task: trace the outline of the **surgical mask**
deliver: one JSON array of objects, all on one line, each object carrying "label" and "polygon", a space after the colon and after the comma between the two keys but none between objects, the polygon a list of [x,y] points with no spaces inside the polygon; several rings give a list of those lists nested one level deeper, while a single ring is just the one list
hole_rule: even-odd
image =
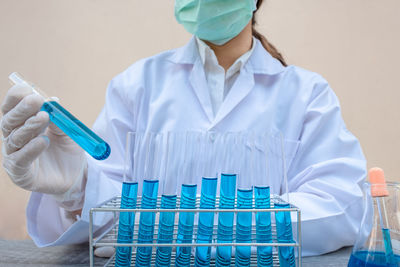
[{"label": "surgical mask", "polygon": [[241,32],[251,19],[256,8],[257,0],[175,0],[175,16],[178,22],[183,25],[188,32],[195,35],[199,38],[210,42],[217,45],[222,45],[234,38]]}]

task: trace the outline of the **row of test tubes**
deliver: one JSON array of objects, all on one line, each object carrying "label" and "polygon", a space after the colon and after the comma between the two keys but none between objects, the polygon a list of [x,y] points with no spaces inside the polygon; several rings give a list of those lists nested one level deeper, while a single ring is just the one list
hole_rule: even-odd
[{"label": "row of test tubes", "polygon": [[[196,209],[196,197],[200,195],[199,209],[270,209],[270,177],[268,167],[269,135],[258,135],[250,133],[178,132],[168,132],[163,134],[130,132],[127,137],[124,178],[121,199],[121,209],[137,209],[137,196],[141,194],[141,209],[157,209],[157,196],[161,194],[161,209]],[[219,213],[218,218],[214,218],[214,212],[198,212],[196,240],[194,238],[195,212],[179,212],[179,218],[175,218],[175,212],[161,212],[158,221],[158,230],[157,243],[173,243],[175,220],[179,221],[175,243],[211,243],[216,219],[217,219],[217,243],[250,243],[252,236],[252,212],[247,212],[229,212]],[[179,266],[190,266],[192,253],[195,254],[195,266],[210,266],[211,246],[196,246],[194,253],[189,246],[177,246],[174,265]],[[140,212],[137,243],[149,244],[154,242],[154,230],[156,223],[155,212]],[[271,212],[258,212],[255,217],[257,243],[272,243]],[[119,222],[118,243],[132,243],[135,221],[135,212],[121,212]],[[290,212],[275,212],[276,229],[278,242],[293,242]],[[232,258],[232,246],[218,246],[216,252],[216,266],[230,266]],[[235,250],[235,266],[250,266],[251,246],[237,246]],[[136,251],[135,266],[150,266],[152,257],[152,247],[143,247],[137,246]],[[117,247],[115,266],[131,266],[132,247]],[[155,266],[170,266],[172,247],[156,247]],[[257,248],[257,260],[259,266],[272,266],[272,246],[262,246]],[[295,266],[294,247],[279,247],[280,266]],[[275,203],[275,208],[290,208],[287,202]],[[219,192],[219,206],[216,207],[217,192]],[[234,241],[234,220],[236,224],[236,237]],[[181,197],[177,207],[177,195]],[[282,147],[282,157],[284,158],[284,151]]]}]

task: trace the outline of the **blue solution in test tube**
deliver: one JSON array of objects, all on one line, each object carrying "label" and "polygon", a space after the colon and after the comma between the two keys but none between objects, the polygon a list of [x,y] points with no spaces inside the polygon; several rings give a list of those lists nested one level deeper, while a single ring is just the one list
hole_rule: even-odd
[{"label": "blue solution in test tube", "polygon": [[[192,243],[193,238],[194,218],[195,212],[181,212],[179,216],[177,243]],[[189,185],[183,184],[181,190],[180,209],[195,209],[196,205],[196,201],[197,185]],[[177,247],[175,266],[183,267],[190,266],[191,252],[191,247]]]},{"label": "blue solution in test tube", "polygon": [[[136,177],[137,177],[137,164],[140,144],[141,140],[137,133],[133,132],[129,132],[127,136],[125,152],[124,181],[122,185],[121,202],[120,209],[135,209],[137,204],[137,195],[138,185]],[[135,218],[135,212],[120,212],[119,221],[118,234],[117,243],[132,244],[133,242],[133,237]],[[124,267],[131,266],[132,246],[122,247],[118,246],[116,250],[115,263],[115,267]]]},{"label": "blue solution in test tube", "polygon": [[[199,148],[202,135],[195,132],[188,132],[186,135],[186,143],[184,151],[184,162],[180,176],[182,177],[183,183],[181,188],[180,209],[196,209],[196,199],[197,189],[196,178],[198,175],[198,166],[199,168],[198,160],[200,156],[199,152]],[[177,243],[184,244],[192,243],[193,241],[194,218],[195,214],[194,212],[181,212],[179,216]],[[190,266],[191,260],[191,247],[177,247],[175,266],[181,267]]]},{"label": "blue solution in test tube", "polygon": [[[236,231],[236,243],[251,243],[252,231],[252,212],[237,212]],[[237,191],[237,209],[253,209],[253,189],[243,189],[239,188]],[[237,246],[236,249],[235,266],[250,266],[251,254],[251,246]]]},{"label": "blue solution in test tube", "polygon": [[[275,215],[277,238],[278,243],[294,243],[292,231],[291,212],[287,211],[276,211]],[[280,133],[281,153],[282,169],[283,177],[283,181],[285,189],[285,201],[276,201],[278,202],[273,204],[275,209],[290,208],[289,200],[288,187],[288,182],[286,170],[286,160],[284,142],[283,135]],[[279,256],[280,266],[285,267],[296,267],[294,247],[288,247],[280,246],[278,249]]]},{"label": "blue solution in test tube", "polygon": [[[220,188],[220,196],[219,209],[235,209],[235,203],[237,172],[237,162],[236,162],[238,151],[238,142],[237,134],[231,133],[225,133],[220,143],[222,145],[219,150],[223,152],[222,163],[221,161],[222,166]],[[233,243],[233,232],[234,212],[223,212],[219,214],[218,219],[217,242],[220,243]],[[232,246],[218,246],[216,254],[216,266],[230,266],[232,254]]]},{"label": "blue solution in test tube", "polygon": [[[151,133],[145,136],[146,143],[146,156],[144,170],[144,176],[148,178],[143,181],[141,209],[156,209],[159,183],[159,179],[148,179],[150,178],[159,177],[160,173],[161,153],[161,136],[153,133]],[[155,222],[155,212],[141,212],[139,221],[138,242],[148,244],[153,242]],[[152,255],[152,247],[142,247],[138,246],[136,252],[136,267],[150,266]]]},{"label": "blue solution in test tube", "polygon": [[[254,176],[253,178],[254,171],[252,167],[252,148],[249,142],[250,135],[242,133],[239,140],[240,149],[238,154],[241,158],[238,176],[237,202],[237,209],[253,209],[253,190]],[[252,233],[252,212],[238,212],[236,216],[236,243],[251,243]],[[235,266],[250,266],[251,256],[251,246],[236,246],[235,262]]]},{"label": "blue solution in test tube", "polygon": [[[215,209],[217,185],[218,178],[211,178],[203,177],[202,180],[201,196],[200,203],[200,209]],[[197,233],[197,243],[211,243],[213,234],[214,222],[214,212],[199,212],[198,228]],[[197,247],[196,249],[195,266],[209,266],[211,257],[211,247]]]},{"label": "blue solution in test tube", "polygon": [[[254,187],[255,209],[271,209],[270,200],[270,182],[268,165],[269,161],[267,156],[268,152],[268,145],[269,135],[264,135],[262,136],[253,136],[252,156],[253,168],[252,167],[253,173],[252,174]],[[255,218],[256,220],[256,239],[257,243],[272,243],[271,212],[256,212]],[[258,266],[273,266],[273,261],[272,246],[257,246],[257,262]]]},{"label": "blue solution in test tube", "polygon": [[[133,236],[135,217],[135,212],[121,212],[119,219],[118,236],[117,243],[133,243]],[[124,182],[122,186],[121,202],[120,209],[136,209],[137,199],[138,182]],[[115,264],[116,267],[131,266],[132,246],[126,247],[117,247],[116,253]]]},{"label": "blue solution in test tube", "polygon": [[[142,212],[140,215],[139,228],[138,239],[138,243],[152,243],[153,241],[154,230],[155,222],[155,212]],[[142,193],[142,198],[141,209],[156,209],[159,181],[157,180],[144,180],[143,184]],[[137,247],[136,260],[136,266],[150,266],[151,260],[152,251],[152,247]]]},{"label": "blue solution in test tube", "polygon": [[98,160],[104,160],[110,155],[111,151],[110,146],[103,140],[80,121],[58,103],[49,98],[38,88],[32,84],[24,80],[18,73],[15,72],[10,74],[9,78],[14,84],[19,85],[26,86],[32,89],[33,93],[39,95],[45,99],[45,101],[41,109],[42,111],[46,111],[49,115],[50,120],[82,148],[94,158]]},{"label": "blue solution in test tube", "polygon": [[[181,190],[180,209],[196,209],[196,201],[197,187],[196,180],[199,175],[198,170],[199,164],[198,164],[200,155],[199,150],[199,146],[201,142],[202,135],[197,132],[187,132],[185,136],[181,136],[181,138],[185,137],[185,142],[184,152],[180,153],[180,154],[184,155],[183,165],[180,166],[179,179],[183,181]],[[179,215],[177,242],[179,244],[188,244],[193,242],[193,236],[194,212],[181,212]],[[175,266],[190,266],[191,260],[191,247],[177,247],[176,254]]]},{"label": "blue solution in test tube", "polygon": [[[161,179],[163,182],[163,194],[162,194],[160,210],[165,209],[176,209],[177,193],[177,176],[176,178],[177,162],[176,158],[180,156],[175,149],[176,143],[173,133],[169,132],[166,137],[165,169],[165,171]],[[157,244],[171,244],[173,240],[175,216],[175,212],[160,212]],[[155,266],[170,266],[171,262],[171,257],[172,247],[157,247],[156,254]]]},{"label": "blue solution in test tube", "polygon": [[[236,183],[236,174],[221,174],[220,193],[220,202],[219,209],[234,209],[235,205]],[[233,228],[234,212],[225,213],[220,213],[218,219],[218,223],[217,242],[222,243],[232,243],[233,239]],[[232,247],[228,246],[217,247],[216,266],[230,266],[232,253]]]},{"label": "blue solution in test tube", "polygon": [[[159,226],[158,239],[158,244],[168,244],[172,243],[173,239],[174,226],[175,216],[175,212],[160,212]],[[156,261],[155,266],[170,266],[171,262],[171,257],[172,247],[158,247],[156,253]],[[162,195],[161,204],[161,209],[175,209],[176,205],[177,195]]]},{"label": "blue solution in test tube", "polygon": [[[200,202],[200,209],[215,209],[217,185],[218,180],[217,176],[216,161],[216,134],[213,132],[208,132],[203,136],[200,155],[200,158],[202,162],[200,170],[202,178]],[[196,242],[199,243],[211,243],[212,241],[214,225],[214,212],[199,212],[197,235]],[[211,246],[205,247],[196,247],[195,262],[195,266],[209,266],[211,257]]]},{"label": "blue solution in test tube", "polygon": [[[290,212],[288,211],[276,211],[275,214],[277,237],[278,243],[290,243],[294,242],[292,232],[292,226]],[[296,265],[295,260],[294,247],[286,247],[282,246],[278,248],[279,256],[280,266],[285,267],[295,267]],[[286,203],[275,203],[274,208],[278,209],[286,208],[290,208],[290,204]]]},{"label": "blue solution in test tube", "polygon": [[[257,243],[272,243],[271,220],[271,212],[256,212],[256,233]],[[270,209],[270,187],[264,186],[254,186],[255,204],[255,209]],[[258,266],[273,266],[273,262],[272,247],[270,246],[260,247],[260,245],[257,249],[257,258]]]}]

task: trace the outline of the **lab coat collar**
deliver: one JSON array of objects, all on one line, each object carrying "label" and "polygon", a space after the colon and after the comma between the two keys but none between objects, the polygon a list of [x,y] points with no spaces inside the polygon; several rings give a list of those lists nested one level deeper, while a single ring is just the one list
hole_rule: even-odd
[{"label": "lab coat collar", "polygon": [[[191,85],[204,111],[207,117],[210,122],[213,120],[213,112],[211,100],[209,90],[207,90],[208,85],[207,83],[206,76],[205,74],[203,65],[199,56],[197,59],[190,74],[189,79]],[[196,50],[197,52],[197,47]]]},{"label": "lab coat collar", "polygon": [[251,91],[255,85],[254,74],[249,71],[248,64],[246,64],[244,68],[241,69],[240,74],[229,92],[226,97],[217,113],[215,118],[210,126],[210,130],[213,128],[227,116]]},{"label": "lab coat collar", "polygon": [[278,74],[284,71],[285,67],[266,50],[258,39],[254,38],[256,42],[255,48],[250,58],[248,63],[249,71],[255,74],[259,74],[272,75]]},{"label": "lab coat collar", "polygon": [[208,87],[206,78],[201,60],[197,46],[196,40],[194,35],[189,42],[184,46],[175,50],[169,58],[168,60],[176,64],[182,64],[191,65],[192,67],[189,78],[190,83],[197,98],[205,114],[210,122],[213,120],[213,113],[211,101],[209,91],[204,88]]},{"label": "lab coat collar", "polygon": [[[256,42],[255,48],[246,65],[249,65],[249,71],[255,74],[259,74],[272,75],[278,74],[284,71],[285,67],[267,51],[266,51],[259,40],[254,38]],[[184,46],[175,50],[175,51],[171,56],[169,60],[177,64],[190,64],[195,65],[196,61],[200,56],[198,51],[195,37],[193,36],[189,42]]]},{"label": "lab coat collar", "polygon": [[171,56],[169,59],[174,63],[179,64],[195,64],[196,60],[200,57],[197,46],[196,41],[194,35],[189,42],[184,46],[177,49],[175,51]]}]

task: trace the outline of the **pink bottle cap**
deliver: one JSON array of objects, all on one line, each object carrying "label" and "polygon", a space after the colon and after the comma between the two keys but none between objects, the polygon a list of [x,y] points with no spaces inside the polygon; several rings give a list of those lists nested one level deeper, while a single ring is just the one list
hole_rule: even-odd
[{"label": "pink bottle cap", "polygon": [[382,197],[390,195],[387,189],[384,173],[384,171],[380,168],[376,167],[369,169],[369,180],[371,184],[371,195],[374,197]]}]

